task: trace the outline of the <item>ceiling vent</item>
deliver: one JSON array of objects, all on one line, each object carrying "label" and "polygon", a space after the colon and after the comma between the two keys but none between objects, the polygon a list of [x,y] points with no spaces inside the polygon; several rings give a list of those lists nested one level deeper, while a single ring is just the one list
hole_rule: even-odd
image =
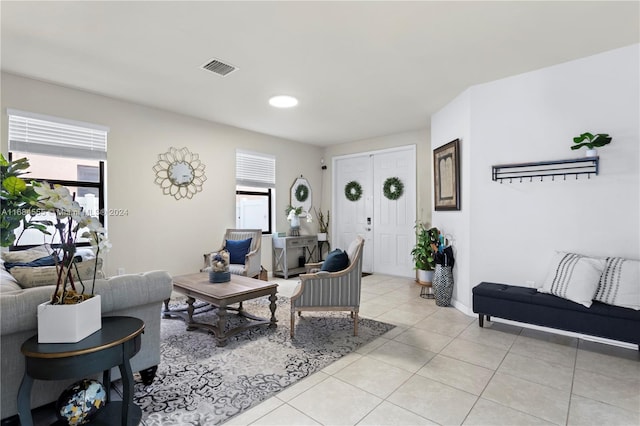
[{"label": "ceiling vent", "polygon": [[223,62],[217,59],[213,59],[201,67],[204,69],[210,71],[220,76],[224,77],[233,72],[237,70],[238,68],[232,65]]}]

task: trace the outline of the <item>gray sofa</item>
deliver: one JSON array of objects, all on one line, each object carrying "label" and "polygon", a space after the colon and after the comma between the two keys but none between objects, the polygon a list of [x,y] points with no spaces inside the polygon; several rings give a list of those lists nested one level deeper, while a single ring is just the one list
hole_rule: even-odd
[{"label": "gray sofa", "polygon": [[[146,323],[140,352],[130,361],[133,372],[144,372],[143,379],[148,382],[153,379],[155,368],[160,362],[160,333],[161,303],[171,296],[172,280],[169,274],[163,271],[154,271],[135,275],[126,275],[96,280],[95,293],[101,295],[102,316],[114,316],[118,315],[138,317]],[[24,370],[24,359],[20,350],[22,343],[37,333],[37,305],[48,300],[53,292],[53,286],[46,286],[22,289],[0,264],[0,360],[1,364],[0,373],[0,418],[5,419],[17,414],[17,394]],[[36,380],[33,386],[31,404],[34,408],[56,401],[62,390],[79,378],[67,381],[44,381]],[[119,369],[112,370],[112,379],[119,379]]]}]

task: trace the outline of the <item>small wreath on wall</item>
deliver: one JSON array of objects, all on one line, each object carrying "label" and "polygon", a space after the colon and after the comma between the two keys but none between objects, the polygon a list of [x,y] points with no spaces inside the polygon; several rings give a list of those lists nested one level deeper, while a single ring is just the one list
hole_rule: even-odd
[{"label": "small wreath on wall", "polygon": [[383,187],[383,192],[385,197],[391,200],[396,200],[400,198],[403,194],[404,185],[400,179],[396,177],[390,177],[385,180]]},{"label": "small wreath on wall", "polygon": [[362,194],[362,188],[360,184],[356,181],[349,181],[345,186],[345,195],[348,200],[353,201],[357,201],[361,198]]},{"label": "small wreath on wall", "polygon": [[298,202],[304,202],[308,199],[309,193],[309,187],[304,184],[299,184],[296,189],[295,192],[295,197]]}]

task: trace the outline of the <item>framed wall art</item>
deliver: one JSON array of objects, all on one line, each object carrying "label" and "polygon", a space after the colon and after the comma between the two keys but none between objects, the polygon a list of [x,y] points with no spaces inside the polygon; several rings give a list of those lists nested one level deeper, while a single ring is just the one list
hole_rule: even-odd
[{"label": "framed wall art", "polygon": [[434,206],[435,210],[460,210],[460,161],[459,138],[440,147],[436,148],[433,152],[434,182]]}]

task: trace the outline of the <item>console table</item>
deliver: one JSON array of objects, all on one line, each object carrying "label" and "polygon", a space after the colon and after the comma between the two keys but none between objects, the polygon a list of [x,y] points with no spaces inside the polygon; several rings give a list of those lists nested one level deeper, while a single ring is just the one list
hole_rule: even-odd
[{"label": "console table", "polygon": [[288,279],[289,275],[301,274],[305,271],[304,267],[289,267],[288,254],[296,252],[305,259],[305,263],[316,262],[316,253],[318,246],[317,236],[311,235],[279,237],[274,235],[272,243],[272,268],[274,276],[280,276]]},{"label": "console table", "polygon": [[80,378],[103,372],[103,383],[109,396],[110,388],[110,368],[118,366],[122,377],[123,391],[123,401],[110,402],[98,412],[92,423],[103,424],[138,425],[141,418],[141,409],[133,403],[133,376],[129,360],[141,349],[141,335],[144,329],[144,321],[133,317],[102,317],[102,328],[98,331],[77,343],[52,344],[48,343],[38,343],[36,334],[22,345],[21,350],[25,358],[25,370],[18,394],[18,412],[22,426],[33,426],[30,403],[31,388],[35,379],[46,380],[55,380]]}]

